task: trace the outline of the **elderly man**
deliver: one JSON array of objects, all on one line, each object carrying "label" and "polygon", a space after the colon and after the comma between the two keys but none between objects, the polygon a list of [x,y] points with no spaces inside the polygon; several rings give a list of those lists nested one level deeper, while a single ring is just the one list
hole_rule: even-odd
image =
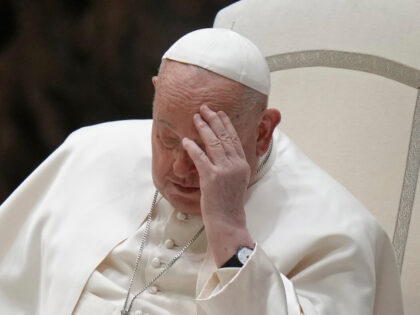
[{"label": "elderly man", "polygon": [[385,233],[372,216],[345,190],[304,156],[285,135],[274,129],[280,120],[280,112],[266,107],[270,86],[269,72],[263,56],[251,42],[230,30],[205,29],[190,33],[178,40],[164,55],[158,76],[152,79],[156,90],[152,121],[130,121],[109,123],[78,130],[30,176],[2,206],[0,214],[0,310],[2,314],[209,314],[316,314],[320,315],[345,314],[402,314],[399,280],[391,245]]}]

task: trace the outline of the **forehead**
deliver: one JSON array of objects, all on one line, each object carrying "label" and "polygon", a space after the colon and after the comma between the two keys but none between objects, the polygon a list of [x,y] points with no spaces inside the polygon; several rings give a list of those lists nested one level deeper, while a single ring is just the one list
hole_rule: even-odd
[{"label": "forehead", "polygon": [[201,68],[172,61],[165,61],[162,66],[156,85],[154,105],[154,112],[158,112],[162,110],[179,111],[192,114],[198,112],[200,105],[205,104],[215,110],[222,110],[228,113],[240,112],[242,107],[241,100],[244,88],[242,84],[236,82]]}]

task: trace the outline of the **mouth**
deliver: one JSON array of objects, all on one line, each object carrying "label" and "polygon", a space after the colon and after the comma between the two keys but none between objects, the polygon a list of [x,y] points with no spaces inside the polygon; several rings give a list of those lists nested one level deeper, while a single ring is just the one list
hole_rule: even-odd
[{"label": "mouth", "polygon": [[175,188],[179,191],[183,193],[192,193],[199,192],[200,190],[200,188],[195,186],[186,186],[178,184],[174,182],[172,182]]}]

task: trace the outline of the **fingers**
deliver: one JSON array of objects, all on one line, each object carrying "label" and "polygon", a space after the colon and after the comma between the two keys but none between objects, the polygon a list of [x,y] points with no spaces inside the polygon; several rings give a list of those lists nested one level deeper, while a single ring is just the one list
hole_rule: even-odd
[{"label": "fingers", "polygon": [[188,138],[183,138],[182,141],[183,146],[192,160],[199,174],[199,176],[203,176],[205,172],[207,172],[211,166],[212,164],[206,154],[195,142]]},{"label": "fingers", "polygon": [[217,113],[213,111],[204,104],[200,109],[200,115],[197,115],[196,120],[196,127],[206,147],[207,152],[212,160],[213,158],[217,159],[228,157],[244,156],[242,146],[236,131],[229,118],[225,113],[220,111]]},{"label": "fingers", "polygon": [[222,141],[229,141],[231,137],[217,113],[212,110],[207,106],[203,104],[200,108],[200,113],[203,119],[208,123],[212,130],[218,138]]},{"label": "fingers", "polygon": [[217,114],[220,118],[224,126],[227,131],[231,136],[231,143],[234,148],[236,152],[239,156],[244,158],[245,154],[243,149],[242,144],[236,130],[233,125],[230,119],[226,113],[222,111],[217,112]]},{"label": "fingers", "polygon": [[215,134],[206,121],[204,121],[200,114],[195,114],[193,117],[194,123],[201,138],[205,146],[207,154],[211,161],[216,164],[222,163],[226,156],[225,150],[221,141]]}]

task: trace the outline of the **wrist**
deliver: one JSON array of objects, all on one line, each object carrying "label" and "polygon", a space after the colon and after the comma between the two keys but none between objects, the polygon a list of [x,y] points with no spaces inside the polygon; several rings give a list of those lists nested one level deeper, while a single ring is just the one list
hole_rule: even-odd
[{"label": "wrist", "polygon": [[220,267],[226,263],[230,259],[235,255],[236,255],[239,249],[244,247],[252,249],[256,246],[252,239],[247,229],[233,229],[228,227],[228,231],[225,230],[215,234],[215,235],[208,234],[206,229],[209,245],[212,251],[215,262],[218,267]]}]

